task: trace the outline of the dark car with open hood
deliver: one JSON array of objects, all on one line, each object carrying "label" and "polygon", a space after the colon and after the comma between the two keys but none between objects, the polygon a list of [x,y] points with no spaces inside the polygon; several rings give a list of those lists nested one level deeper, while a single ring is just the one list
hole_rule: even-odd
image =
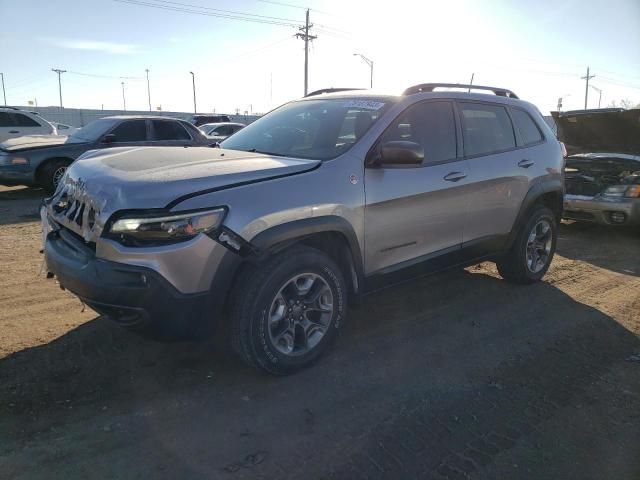
[{"label": "dark car with open hood", "polygon": [[209,139],[191,124],[183,120],[158,116],[114,116],[95,120],[69,136],[45,135],[32,135],[10,139],[0,144],[0,185],[17,185],[40,186],[52,194],[68,167],[77,159],[90,150],[97,150],[118,147],[167,146],[210,146],[215,142]]},{"label": "dark car with open hood", "polygon": [[599,109],[565,112],[552,112],[558,129],[558,139],[565,143],[568,153],[565,169],[565,179],[564,218],[573,220],[594,222],[606,225],[640,226],[640,109]]}]

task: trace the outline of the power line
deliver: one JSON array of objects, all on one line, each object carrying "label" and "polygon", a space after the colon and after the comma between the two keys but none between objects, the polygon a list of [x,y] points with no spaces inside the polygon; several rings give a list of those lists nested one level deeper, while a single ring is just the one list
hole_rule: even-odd
[{"label": "power line", "polygon": [[181,7],[185,7],[217,12],[234,15],[238,15],[250,17],[255,17],[267,19],[272,20],[279,20],[289,22],[298,22],[295,20],[286,18],[270,16],[248,13],[237,11],[227,10],[197,5],[172,1],[168,0],[152,0],[155,2],[159,3],[176,5]]},{"label": "power line", "polygon": [[82,72],[72,71],[68,71],[68,73],[75,75],[90,77],[95,78],[115,79],[124,80],[122,79],[131,80],[141,80],[145,77],[125,76],[117,76],[97,74],[86,73]]},{"label": "power line", "polygon": [[120,3],[122,3],[143,6],[162,10],[173,11],[211,17],[222,18],[257,23],[291,27],[299,27],[300,23],[294,23],[276,20],[271,20],[264,18],[245,16],[251,14],[231,14],[221,13],[205,10],[198,10],[191,7],[187,7],[168,5],[164,5],[148,1],[136,0],[113,0]]}]

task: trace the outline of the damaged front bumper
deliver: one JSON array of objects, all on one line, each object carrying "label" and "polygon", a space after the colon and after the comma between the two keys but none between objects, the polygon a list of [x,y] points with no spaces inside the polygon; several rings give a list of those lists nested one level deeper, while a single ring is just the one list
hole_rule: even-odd
[{"label": "damaged front bumper", "polygon": [[140,331],[150,330],[171,336],[180,337],[188,336],[201,330],[204,312],[210,311],[208,307],[212,299],[208,292],[195,294],[182,294],[159,274],[150,268],[113,262],[97,258],[91,248],[68,231],[62,229],[50,232],[46,235],[44,252],[47,270],[55,275],[63,289],[68,289],[94,310],[127,328]]},{"label": "damaged front bumper", "polygon": [[636,198],[609,198],[601,196],[589,196],[566,194],[564,198],[564,207],[563,218],[572,220],[593,222],[603,225],[628,226],[636,226],[640,225],[640,199]]}]

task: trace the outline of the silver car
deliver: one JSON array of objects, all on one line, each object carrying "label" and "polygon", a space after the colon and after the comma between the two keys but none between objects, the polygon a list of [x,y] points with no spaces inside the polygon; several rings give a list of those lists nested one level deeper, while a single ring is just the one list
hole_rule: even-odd
[{"label": "silver car", "polygon": [[564,218],[613,226],[640,226],[640,109],[600,109],[596,110],[570,111],[554,115],[558,129],[558,136],[566,145],[570,153],[566,160],[565,175],[566,193],[564,203]]},{"label": "silver car", "polygon": [[387,285],[437,271],[493,260],[506,280],[526,284],[541,280],[553,259],[563,200],[562,148],[537,109],[506,89],[474,86],[480,93],[450,91],[468,86],[423,83],[409,88],[401,95],[378,95],[365,91],[320,91],[274,110],[221,143],[220,148],[122,148],[90,152],[68,169],[56,192],[42,207],[46,265],[62,285],[98,312],[131,329],[171,335],[227,334],[238,355],[249,364],[275,374],[287,374],[312,363],[327,349],[347,319],[348,305]]}]

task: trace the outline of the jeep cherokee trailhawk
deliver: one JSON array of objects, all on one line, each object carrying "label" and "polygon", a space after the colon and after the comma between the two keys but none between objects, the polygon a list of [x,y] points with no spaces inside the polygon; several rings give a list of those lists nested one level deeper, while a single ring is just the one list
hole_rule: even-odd
[{"label": "jeep cherokee trailhawk", "polygon": [[249,364],[277,374],[289,373],[314,361],[326,349],[344,323],[349,303],[385,285],[450,267],[494,260],[503,278],[521,284],[540,280],[552,262],[563,201],[563,150],[537,109],[506,89],[472,86],[481,93],[453,91],[466,85],[424,84],[410,87],[400,96],[379,95],[366,91],[333,89],[319,91],[276,109],[213,148],[116,148],[88,153],[68,169],[53,196],[45,201],[42,210],[47,270],[92,308],[125,327],[173,336],[205,335],[216,325],[229,336],[236,351]]}]

